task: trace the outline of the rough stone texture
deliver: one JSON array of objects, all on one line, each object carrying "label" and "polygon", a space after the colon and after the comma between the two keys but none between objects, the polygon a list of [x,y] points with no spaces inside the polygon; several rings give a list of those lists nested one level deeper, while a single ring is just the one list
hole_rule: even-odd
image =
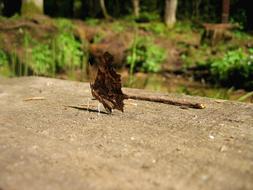
[{"label": "rough stone texture", "polygon": [[[8,79],[0,78],[0,190],[7,190],[65,190],[73,189],[78,190],[115,189],[143,189],[190,190],[201,189],[214,190],[253,189],[253,105],[242,103],[170,94],[166,96],[175,99],[185,99],[189,101],[204,103],[207,108],[202,110],[188,109],[182,109],[176,106],[140,101],[129,100],[125,101],[126,107],[124,113],[116,111],[111,115],[102,114],[66,107],[66,105],[79,105],[86,104],[91,97],[88,83],[83,83],[44,78],[29,77]],[[24,98],[43,96],[45,100],[24,101]],[[150,93],[140,90],[124,89],[124,92],[139,93],[145,94]],[[89,101],[93,105],[97,105],[97,101]]]}]

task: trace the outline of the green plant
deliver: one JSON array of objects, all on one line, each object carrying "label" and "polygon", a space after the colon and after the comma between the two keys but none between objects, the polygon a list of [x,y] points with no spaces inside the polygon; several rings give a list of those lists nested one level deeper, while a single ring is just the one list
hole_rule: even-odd
[{"label": "green plant", "polygon": [[176,23],[174,28],[173,30],[178,33],[180,33],[191,32],[193,28],[192,23],[193,22],[185,21],[181,21],[180,23],[180,21]]},{"label": "green plant", "polygon": [[119,33],[124,31],[125,29],[124,23],[118,22],[114,22],[112,25],[112,27],[113,31]]},{"label": "green plant", "polygon": [[74,26],[72,22],[70,20],[61,18],[62,19],[57,19],[55,20],[57,27],[58,28],[60,32],[68,32],[72,33],[74,28]]},{"label": "green plant", "polygon": [[9,58],[7,54],[1,49],[0,50],[0,75],[7,76],[12,76],[12,73],[10,67],[8,63],[9,63]]},{"label": "green plant", "polygon": [[251,36],[250,35],[246,33],[241,30],[235,30],[234,32],[233,30],[233,35],[237,38],[239,39],[250,40]]},{"label": "green plant", "polygon": [[71,22],[62,19],[57,21],[58,26],[60,31],[58,35],[51,40],[43,43],[41,43],[31,37],[29,33],[24,33],[24,55],[25,75],[27,75],[28,66],[31,71],[37,75],[54,76],[57,71],[63,71],[67,72],[69,70],[73,71],[76,68],[80,68],[82,65],[83,58],[82,43],[76,39],[72,31],[73,27]]},{"label": "green plant", "polygon": [[76,40],[75,39],[74,35],[70,33],[60,33],[56,38],[56,57],[57,65],[58,67],[67,69],[75,67],[79,67],[82,61],[83,52],[82,51],[81,44],[82,43]]},{"label": "green plant", "polygon": [[57,65],[59,68],[66,69],[72,69],[76,67],[80,67],[82,60],[83,53],[82,48],[82,44],[80,41],[76,40],[73,32],[74,28],[74,27],[71,21],[66,19],[61,19],[57,20],[57,25],[59,30],[59,34],[56,36],[55,43],[55,47],[52,49],[55,49],[55,54]]},{"label": "green plant", "polygon": [[93,18],[89,18],[85,20],[86,21],[84,22],[90,26],[97,26],[100,22],[100,20],[98,19]]},{"label": "green plant", "polygon": [[104,34],[100,32],[101,33],[96,33],[94,37],[93,38],[93,42],[91,43],[100,43],[104,38]]},{"label": "green plant", "polygon": [[147,72],[156,72],[160,71],[162,62],[165,60],[166,56],[165,50],[157,45],[154,44],[153,40],[146,37],[135,37],[134,41],[132,45],[129,50],[130,53],[127,57],[127,64],[130,65],[130,72],[134,73],[133,72],[139,69],[140,71]]},{"label": "green plant", "polygon": [[253,80],[253,50],[249,49],[249,54],[245,53],[241,48],[237,50],[228,51],[223,58],[221,58],[211,61],[211,73],[216,83],[219,83],[227,85],[232,85],[238,87],[248,87],[253,88],[252,82]]},{"label": "green plant", "polygon": [[251,98],[252,101],[253,99],[253,91],[251,92],[249,92],[242,96],[237,99],[239,101],[245,101],[247,99]]},{"label": "green plant", "polygon": [[4,66],[8,65],[8,58],[6,54],[3,50],[0,49],[0,67],[4,67]]},{"label": "green plant", "polygon": [[146,11],[142,12],[141,13],[140,15],[138,19],[137,17],[137,21],[148,22],[158,20],[160,20],[160,15],[158,13],[154,12],[144,12]]},{"label": "green plant", "polygon": [[31,38],[29,34],[25,31],[24,36],[24,42],[23,46],[25,53],[24,57],[25,63],[24,61],[25,67],[24,75],[27,76],[28,72],[28,68],[29,56],[29,51],[30,53],[29,46],[29,41],[31,41],[30,37]]},{"label": "green plant", "polygon": [[54,69],[55,68],[51,68],[54,66],[53,61],[54,63],[53,57],[53,53],[51,49],[50,44],[42,43],[39,42],[31,37],[29,33],[25,32],[23,41],[24,55],[23,63],[20,62],[19,75],[22,75],[22,69],[21,64],[24,64],[24,75],[28,75],[28,67],[34,74],[38,75],[51,76]]},{"label": "green plant", "polygon": [[217,89],[216,91],[212,96],[212,98],[221,99],[229,99],[231,96],[234,90],[234,87],[230,87],[229,89]]},{"label": "green plant", "polygon": [[37,44],[32,48],[31,59],[31,63],[29,64],[31,68],[35,74],[44,75],[51,75],[51,74],[54,69],[52,68],[53,66],[52,52],[48,44]]},{"label": "green plant", "polygon": [[166,35],[168,31],[168,30],[165,24],[164,24],[160,22],[152,22],[148,23],[146,25],[146,23],[143,25],[139,25],[143,28],[148,31],[150,31],[155,34],[160,35]]}]

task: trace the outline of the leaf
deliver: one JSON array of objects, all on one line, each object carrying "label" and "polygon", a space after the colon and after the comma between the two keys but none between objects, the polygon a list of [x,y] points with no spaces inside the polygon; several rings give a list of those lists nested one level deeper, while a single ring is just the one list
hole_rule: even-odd
[{"label": "leaf", "polygon": [[244,101],[252,96],[253,96],[253,90],[252,92],[248,92],[248,93],[244,95],[239,98],[238,97],[238,101]]},{"label": "leaf", "polygon": [[104,108],[109,112],[111,113],[112,109],[117,109],[123,112],[124,103],[123,102],[125,96],[122,92],[121,87],[121,79],[120,75],[116,73],[112,65],[113,60],[113,56],[107,52],[106,52],[102,55],[92,56],[90,60],[90,66],[93,71],[95,74],[95,81],[90,83],[91,91],[93,97],[103,104]]}]

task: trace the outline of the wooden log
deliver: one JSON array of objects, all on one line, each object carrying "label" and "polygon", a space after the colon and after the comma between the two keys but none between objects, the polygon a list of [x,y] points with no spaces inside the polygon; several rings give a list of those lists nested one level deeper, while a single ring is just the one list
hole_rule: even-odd
[{"label": "wooden log", "polygon": [[212,46],[213,46],[219,43],[220,42],[226,42],[231,40],[232,39],[232,35],[231,30],[239,27],[238,24],[221,23],[217,24],[209,23],[203,23],[204,31],[201,37],[201,44],[208,44]]}]

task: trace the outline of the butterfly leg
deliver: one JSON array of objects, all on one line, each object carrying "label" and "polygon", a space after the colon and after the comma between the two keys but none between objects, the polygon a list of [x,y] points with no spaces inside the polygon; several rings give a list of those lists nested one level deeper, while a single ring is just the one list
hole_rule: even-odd
[{"label": "butterfly leg", "polygon": [[103,106],[102,103],[98,103],[97,107],[98,111],[98,115],[100,115],[101,111]]},{"label": "butterfly leg", "polygon": [[89,112],[91,108],[92,110],[93,105],[92,107],[92,102],[90,102],[94,99],[93,98],[89,98],[88,96],[87,101],[87,105],[86,103],[87,107],[87,109]]}]

